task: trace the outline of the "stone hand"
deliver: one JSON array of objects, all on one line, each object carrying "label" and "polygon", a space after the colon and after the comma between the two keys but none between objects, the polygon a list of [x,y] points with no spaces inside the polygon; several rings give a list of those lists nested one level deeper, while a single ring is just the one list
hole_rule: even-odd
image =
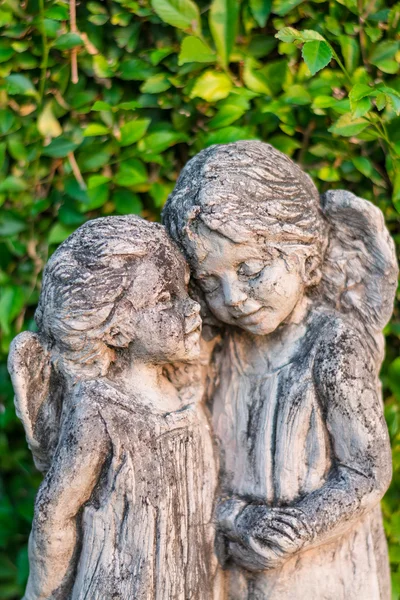
[{"label": "stone hand", "polygon": [[[226,516],[232,504],[232,499],[220,504],[218,511],[220,518],[220,526],[229,541],[227,552],[232,559],[243,567],[249,570],[262,570],[277,567],[284,563],[287,558],[300,550],[304,544],[312,539],[313,535],[303,512],[295,508],[270,508],[263,505],[246,505],[240,512],[236,514],[234,519],[227,520]],[[236,500],[235,505],[239,508]]]}]

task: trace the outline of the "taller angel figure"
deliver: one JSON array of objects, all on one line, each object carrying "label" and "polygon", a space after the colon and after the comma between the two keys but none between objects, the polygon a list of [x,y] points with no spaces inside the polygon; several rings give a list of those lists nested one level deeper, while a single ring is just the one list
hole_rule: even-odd
[{"label": "taller angel figure", "polygon": [[290,159],[267,144],[256,141],[243,141],[204,149],[185,166],[162,216],[169,233],[185,252],[206,307],[222,331],[221,343],[215,345],[210,364],[212,421],[221,456],[220,497],[217,512],[220,557],[226,569],[228,595],[231,600],[390,600],[388,556],[379,503],[391,480],[391,459],[388,433],[384,418],[378,374],[383,355],[382,330],[391,314],[398,272],[393,244],[378,207],[345,191],[330,191],[321,198],[311,179]]}]

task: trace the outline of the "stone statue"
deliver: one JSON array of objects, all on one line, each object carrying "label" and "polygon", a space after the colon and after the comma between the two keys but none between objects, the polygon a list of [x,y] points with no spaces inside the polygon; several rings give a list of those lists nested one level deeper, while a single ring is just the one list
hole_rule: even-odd
[{"label": "stone statue", "polygon": [[[216,514],[218,552],[226,573],[227,597],[231,600],[390,600],[389,565],[379,503],[391,480],[391,455],[378,378],[383,352],[382,330],[391,314],[397,279],[395,252],[379,208],[345,191],[329,191],[321,199],[311,179],[287,157],[269,145],[256,141],[242,141],[205,149],[186,164],[164,210],[163,219],[169,233],[186,255],[205,308],[204,322],[220,328],[220,342],[214,344],[209,367],[209,398],[213,427],[220,453],[220,489]],[[209,347],[212,330],[207,324]]]},{"label": "stone statue", "polygon": [[37,496],[29,548],[30,574],[24,600],[189,600],[209,600],[217,597],[218,589],[212,518],[216,473],[212,440],[197,383],[189,373],[185,385],[175,372],[185,372],[184,362],[198,358],[201,319],[198,304],[187,296],[189,272],[184,259],[161,225],[132,216],[102,218],[85,223],[60,246],[46,266],[36,319],[39,333],[24,332],[14,340],[8,364],[15,390],[16,409],[22,421],[37,467],[46,474]]}]

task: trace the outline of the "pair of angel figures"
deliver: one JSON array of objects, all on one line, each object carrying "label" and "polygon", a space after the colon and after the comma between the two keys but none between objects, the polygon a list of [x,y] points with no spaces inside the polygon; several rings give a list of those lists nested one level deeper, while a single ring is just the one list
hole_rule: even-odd
[{"label": "pair of angel figures", "polygon": [[383,416],[378,373],[383,354],[382,330],[391,313],[398,275],[394,247],[378,208],[346,191],[330,191],[321,198],[311,179],[287,157],[263,142],[244,141],[205,149],[186,164],[163,212],[164,226],[134,216],[108,217],[86,222],[59,247],[46,266],[37,316],[38,333],[24,332],[14,340],[9,362],[16,402],[37,467],[46,474],[37,496],[29,547],[30,575],[24,599],[126,600],[388,600],[390,596],[388,561],[379,503],[391,480],[390,445]]}]

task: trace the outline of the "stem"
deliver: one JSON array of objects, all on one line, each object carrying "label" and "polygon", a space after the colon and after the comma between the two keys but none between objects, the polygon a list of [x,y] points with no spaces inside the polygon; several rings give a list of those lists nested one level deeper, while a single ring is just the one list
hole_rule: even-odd
[{"label": "stem", "polygon": [[371,70],[370,64],[368,62],[366,52],[366,39],[364,30],[363,26],[365,21],[362,14],[363,10],[363,0],[358,0],[359,24],[359,33],[360,47],[362,59],[365,68],[367,72],[370,72]]},{"label": "stem", "polygon": [[349,73],[340,59],[338,55],[332,46],[329,44],[330,47],[334,58],[342,71],[347,79],[350,86],[351,87],[353,87],[353,82]]},{"label": "stem", "polygon": [[[71,50],[71,79],[72,83],[76,84],[79,80],[77,58],[77,49],[76,47]],[[76,18],[76,0],[70,0],[70,29],[71,33],[77,33]]]},{"label": "stem", "polygon": [[48,65],[49,47],[46,33],[44,23],[45,18],[44,13],[44,0],[39,0],[39,7],[40,29],[42,40],[43,55],[41,65],[41,71],[39,91],[39,106],[41,107],[43,103],[44,94],[46,79],[47,69]]},{"label": "stem", "polygon": [[68,153],[68,158],[71,168],[76,179],[79,184],[79,185],[82,190],[86,190],[86,185],[81,173],[73,152],[69,152],[71,153]]}]

